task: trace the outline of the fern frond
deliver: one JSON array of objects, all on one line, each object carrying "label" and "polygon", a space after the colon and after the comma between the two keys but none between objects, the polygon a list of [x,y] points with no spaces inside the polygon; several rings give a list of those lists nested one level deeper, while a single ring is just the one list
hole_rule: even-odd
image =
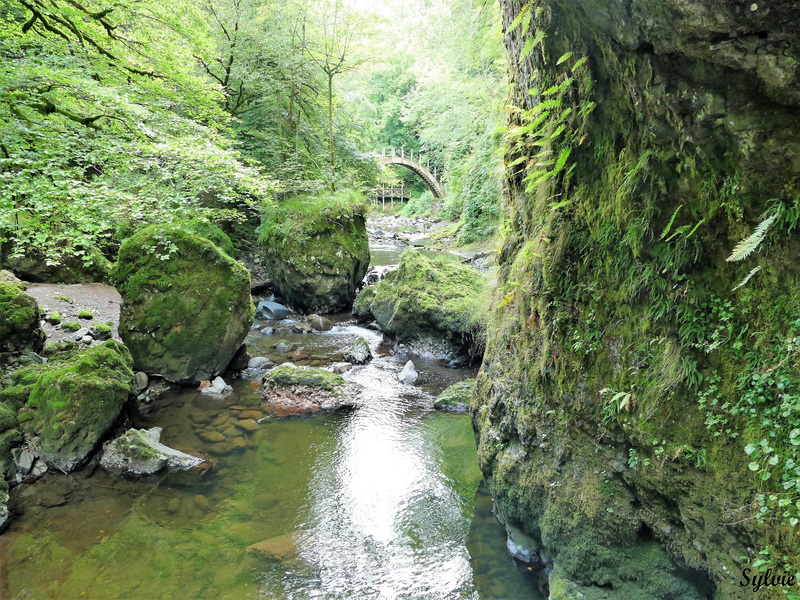
[{"label": "fern frond", "polygon": [[757,249],[765,236],[769,228],[778,216],[774,213],[758,225],[753,234],[739,243],[734,249],[732,253],[726,260],[729,262],[739,261],[744,259]]},{"label": "fern frond", "polygon": [[751,278],[755,274],[760,271],[761,267],[757,266],[751,270],[743,279],[739,284],[732,289],[733,292],[740,288],[747,284],[747,283]]}]

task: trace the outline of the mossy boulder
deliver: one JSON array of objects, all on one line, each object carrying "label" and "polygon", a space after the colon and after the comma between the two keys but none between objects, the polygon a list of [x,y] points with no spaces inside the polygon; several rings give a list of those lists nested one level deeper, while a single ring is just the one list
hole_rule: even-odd
[{"label": "mossy boulder", "polygon": [[[287,304],[301,312],[326,314],[350,309],[358,288],[369,266],[370,256],[363,207],[346,203],[338,204],[334,201],[328,206],[320,199],[309,199],[309,202],[289,202],[273,214],[267,215],[260,238],[270,279]],[[286,229],[285,223],[292,223],[291,231]]]},{"label": "mossy boulder", "polygon": [[467,412],[469,409],[470,401],[475,388],[476,379],[468,379],[456,383],[445,389],[438,397],[434,404],[434,409],[453,412]]},{"label": "mossy boulder", "polygon": [[57,354],[47,364],[31,366],[14,374],[12,387],[4,390],[4,398],[13,403],[25,398],[25,405],[18,414],[22,429],[31,436],[39,436],[39,454],[48,464],[66,472],[73,470],[84,463],[99,442],[117,419],[133,388],[132,358],[125,345],[113,340],[108,341],[80,352],[65,352]]},{"label": "mossy boulder", "polygon": [[15,445],[22,440],[21,432],[17,429],[18,421],[15,407],[4,402],[0,402],[0,481],[11,464],[11,447]]},{"label": "mossy boulder", "polygon": [[358,294],[354,302],[352,310],[352,314],[360,320],[366,320],[372,317],[371,309],[372,303],[375,297],[377,290],[377,286],[370,286],[362,289]]},{"label": "mossy boulder", "polygon": [[276,416],[280,417],[309,414],[353,405],[358,389],[356,385],[349,383],[339,375],[327,370],[308,367],[296,367],[292,365],[284,365],[273,369],[264,376],[264,385],[262,397],[266,408]]},{"label": "mossy boulder", "polygon": [[428,258],[419,252],[407,251],[401,255],[399,268],[386,274],[385,278],[378,284],[370,305],[370,311],[383,330],[394,335],[401,340],[439,337],[458,344],[480,346],[486,327],[486,312],[484,307],[489,293],[487,276],[471,267],[445,260]]},{"label": "mossy boulder", "polygon": [[0,352],[21,352],[29,350],[39,352],[43,347],[46,337],[40,325],[39,307],[35,299],[23,293],[19,286],[14,283],[0,282]]},{"label": "mossy boulder", "polygon": [[250,294],[250,277],[247,269],[207,240],[180,229],[151,226],[126,239],[121,248],[114,277],[122,297],[119,334],[130,350],[137,370],[158,374],[175,383],[194,383],[212,378],[225,370],[244,339],[253,321],[255,310]]},{"label": "mossy boulder", "polygon": [[86,252],[85,257],[73,256],[63,256],[58,263],[54,263],[41,253],[37,251],[27,252],[20,256],[10,257],[11,251],[10,245],[5,245],[0,251],[0,264],[9,269],[27,281],[49,283],[65,283],[69,284],[93,282],[108,282],[114,265],[97,249],[91,249]]}]

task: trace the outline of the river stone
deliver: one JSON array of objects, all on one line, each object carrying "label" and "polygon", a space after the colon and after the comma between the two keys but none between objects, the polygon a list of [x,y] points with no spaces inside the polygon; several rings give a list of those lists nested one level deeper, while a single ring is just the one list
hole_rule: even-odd
[{"label": "river stone", "polygon": [[297,554],[296,537],[296,533],[288,533],[253,544],[247,547],[247,551],[263,555],[268,558],[284,562],[293,558]]},{"label": "river stone", "polygon": [[331,364],[331,371],[337,374],[341,374],[346,372],[352,369],[352,364],[348,362],[336,362]]},{"label": "river stone", "polygon": [[288,357],[295,361],[306,359],[309,355],[308,351],[302,348],[289,352]]},{"label": "river stone", "polygon": [[344,355],[345,360],[353,364],[360,365],[367,363],[368,361],[372,359],[372,354],[367,341],[362,337],[358,337],[352,346]]},{"label": "river stone", "polygon": [[225,440],[225,436],[221,433],[217,431],[203,431],[198,434],[201,439],[208,442],[212,443],[216,443],[221,442]]},{"label": "river stone", "polygon": [[239,416],[243,419],[259,419],[263,416],[261,412],[254,410],[249,410],[241,412]]},{"label": "river stone", "polygon": [[201,494],[194,495],[194,500],[195,504],[200,510],[204,512],[208,512],[212,509],[213,505],[208,499],[207,497]]},{"label": "river stone", "polygon": [[263,369],[269,368],[270,366],[274,366],[274,363],[267,358],[262,356],[251,358],[248,363],[248,368]]},{"label": "river stone", "polygon": [[160,443],[162,428],[156,427],[148,430],[138,429],[129,429],[121,436],[112,441],[105,449],[101,458],[101,464],[105,470],[113,474],[120,475],[142,476],[151,475],[165,469],[169,471],[179,471],[186,470],[196,467],[205,462],[202,458],[196,457],[174,449]]},{"label": "river stone", "polygon": [[84,464],[100,440],[116,421],[129,396],[134,393],[132,360],[126,346],[114,340],[108,340],[103,343],[75,353],[56,353],[46,365],[36,366],[39,373],[31,372],[30,379],[36,382],[27,387],[27,406],[33,417],[21,424],[28,436],[38,436],[38,455],[49,465],[63,472],[69,472]]},{"label": "river stone", "polygon": [[43,349],[46,338],[45,332],[41,327],[39,316],[39,308],[35,299],[25,294],[18,285],[8,282],[0,282],[0,352],[20,352],[31,350],[38,353]]},{"label": "river stone", "polygon": [[83,341],[83,338],[89,335],[90,331],[88,327],[82,327],[73,334],[72,338],[76,341]]},{"label": "river stone", "polygon": [[206,239],[177,228],[150,226],[123,241],[114,275],[122,299],[119,334],[130,350],[137,368],[148,373],[158,373],[170,382],[193,384],[210,379],[226,368],[250,329],[255,311],[250,293],[250,279],[248,270]]},{"label": "river stone", "polygon": [[135,384],[137,391],[142,391],[146,389],[149,384],[149,378],[147,374],[142,371],[137,371],[135,374]]},{"label": "river stone", "polygon": [[225,395],[232,392],[232,387],[227,384],[221,377],[216,377],[208,386],[201,386],[201,393],[208,395]]},{"label": "river stone", "polygon": [[240,436],[241,437],[236,437],[232,439],[231,440],[231,445],[236,449],[240,449],[245,448],[247,447],[247,443],[246,439]]},{"label": "river stone", "polygon": [[261,334],[267,336],[272,336],[274,333],[274,328],[272,327],[265,327],[259,331]]},{"label": "river stone", "polygon": [[290,309],[283,305],[273,301],[259,301],[256,311],[259,318],[274,320],[280,320],[288,317],[291,313]]},{"label": "river stone", "polygon": [[333,322],[326,318],[316,314],[313,314],[308,316],[308,321],[311,326],[314,330],[319,331],[329,331],[333,326]]},{"label": "river stone", "polygon": [[410,384],[415,382],[418,378],[418,374],[412,361],[410,359],[404,366],[400,373],[397,376],[399,381],[404,384]]},{"label": "river stone", "polygon": [[246,431],[251,432],[257,430],[259,426],[257,421],[253,419],[243,419],[236,422],[235,425],[240,428]]},{"label": "river stone", "polygon": [[320,411],[355,405],[356,398],[360,390],[359,386],[346,381],[338,375],[326,370],[317,368],[283,365],[268,372],[264,377],[264,385],[262,397],[266,408],[277,417],[283,417],[295,415],[312,414]]}]

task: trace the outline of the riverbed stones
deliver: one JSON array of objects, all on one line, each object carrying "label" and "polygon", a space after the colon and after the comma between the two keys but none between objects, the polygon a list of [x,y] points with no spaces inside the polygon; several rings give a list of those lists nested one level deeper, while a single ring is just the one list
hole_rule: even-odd
[{"label": "riverbed stones", "polygon": [[333,328],[333,323],[331,320],[317,314],[313,314],[308,316],[308,322],[313,329],[317,331],[328,331]]},{"label": "riverbed stones", "polygon": [[352,363],[346,362],[336,362],[331,364],[330,368],[333,373],[340,374],[344,373],[352,369]]},{"label": "riverbed stones", "polygon": [[257,421],[253,419],[243,419],[235,422],[235,426],[245,431],[250,432],[257,430],[259,426]]},{"label": "riverbed stones", "polygon": [[202,431],[197,435],[205,441],[210,443],[214,443],[223,442],[225,439],[225,435],[220,432],[216,431]]},{"label": "riverbed stones", "polygon": [[176,228],[151,226],[123,241],[114,277],[122,297],[119,332],[134,358],[137,369],[150,373],[158,373],[170,382],[191,384],[210,379],[226,368],[250,329],[255,311],[251,297],[249,273],[244,267],[206,239]]},{"label": "riverbed stones", "polygon": [[406,362],[403,368],[400,372],[397,377],[400,382],[404,384],[411,384],[415,382],[418,378],[418,374],[412,361],[410,360]]},{"label": "riverbed stones", "polygon": [[135,384],[137,391],[142,391],[146,389],[149,384],[149,378],[147,374],[142,371],[137,371],[135,374]]},{"label": "riverbed stones", "polygon": [[276,416],[280,417],[309,414],[354,405],[359,388],[355,384],[349,383],[337,374],[323,369],[308,367],[292,367],[285,365],[269,371],[264,377],[262,399],[266,408]]},{"label": "riverbed stones", "polygon": [[296,557],[297,551],[297,535],[292,532],[253,544],[247,547],[247,551],[261,555],[267,558],[284,562],[290,561]]},{"label": "riverbed stones", "polygon": [[230,394],[233,388],[229,385],[220,377],[216,377],[210,382],[201,382],[201,386],[200,390],[202,394],[220,396]]},{"label": "riverbed stones", "polygon": [[344,355],[345,360],[353,364],[358,365],[366,364],[368,362],[372,359],[372,354],[368,342],[362,337],[358,337],[351,347]]},{"label": "riverbed stones", "polygon": [[268,368],[275,365],[268,358],[261,356],[257,356],[259,357],[254,357],[249,360],[247,367],[254,369],[263,369]]},{"label": "riverbed stones", "polygon": [[160,442],[162,428],[155,427],[151,429],[129,429],[122,435],[114,440],[105,448],[100,461],[105,470],[116,475],[141,476],[151,475],[163,470],[172,471],[178,471],[187,470],[198,466],[206,462],[202,459],[169,447]]},{"label": "riverbed stones", "polygon": [[18,353],[26,351],[41,352],[46,338],[45,333],[40,324],[39,308],[35,299],[23,292],[19,285],[9,282],[0,282],[0,352],[7,352]]}]

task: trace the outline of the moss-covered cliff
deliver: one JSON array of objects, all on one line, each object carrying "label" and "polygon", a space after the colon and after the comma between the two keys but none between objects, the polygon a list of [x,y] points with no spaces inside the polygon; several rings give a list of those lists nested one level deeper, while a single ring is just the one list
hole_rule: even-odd
[{"label": "moss-covered cliff", "polygon": [[[543,565],[553,567],[550,581],[552,598],[635,598],[752,597],[752,591],[740,587],[742,568],[800,569],[796,540],[800,494],[800,372],[797,365],[800,345],[800,244],[795,231],[800,218],[800,4],[726,1],[502,0],[512,84],[504,242],[500,256],[501,278],[484,362],[472,408],[481,462],[502,515],[537,540]],[[761,597],[782,597],[780,588],[761,589]]]}]

